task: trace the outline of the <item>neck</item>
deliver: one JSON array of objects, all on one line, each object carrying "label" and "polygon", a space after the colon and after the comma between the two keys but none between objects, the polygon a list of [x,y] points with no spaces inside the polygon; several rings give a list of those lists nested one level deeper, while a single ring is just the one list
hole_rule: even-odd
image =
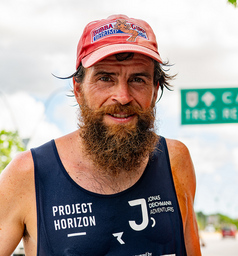
[{"label": "neck", "polygon": [[86,154],[84,147],[83,142],[77,131],[73,133],[56,140],[56,144],[59,155],[62,162],[66,170],[70,176],[78,185],[87,190],[95,193],[102,194],[114,194],[125,190],[132,186],[139,180],[143,173],[145,169],[149,159],[149,154],[141,160],[139,167],[133,170],[129,171],[122,169],[116,174],[107,170],[107,171],[102,168],[97,167],[93,161],[90,155]]},{"label": "neck", "polygon": [[131,168],[131,170],[124,170],[122,169],[116,172],[110,170],[106,170],[96,166],[89,154],[86,156],[83,150],[82,152],[84,160],[84,166],[82,175],[84,176],[87,181],[87,185],[89,190],[96,193],[105,194],[113,194],[118,193],[127,189],[134,185],[140,178],[144,172],[150,156],[145,157],[141,162],[139,166],[135,169]]}]

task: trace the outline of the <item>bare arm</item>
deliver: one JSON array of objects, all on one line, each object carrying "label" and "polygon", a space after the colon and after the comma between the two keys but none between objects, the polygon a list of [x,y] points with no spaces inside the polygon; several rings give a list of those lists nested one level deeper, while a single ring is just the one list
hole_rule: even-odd
[{"label": "bare arm", "polygon": [[33,182],[34,178],[32,157],[30,152],[25,152],[18,155],[5,169],[0,176],[0,255],[10,256],[19,242],[23,236],[26,230],[26,226],[30,221],[29,214],[31,211],[33,195],[32,192],[34,189]]},{"label": "bare arm", "polygon": [[196,182],[194,169],[192,161],[188,150],[186,146],[182,143],[178,141],[166,139],[168,147],[171,165],[172,173],[174,181],[178,199],[183,221],[184,234],[186,250],[188,256],[201,256],[200,248],[196,217],[194,211],[193,206],[195,194],[196,186]]}]

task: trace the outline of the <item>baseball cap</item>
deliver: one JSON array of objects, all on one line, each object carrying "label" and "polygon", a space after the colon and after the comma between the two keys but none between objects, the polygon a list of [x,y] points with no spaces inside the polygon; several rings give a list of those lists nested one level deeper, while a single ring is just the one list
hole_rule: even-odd
[{"label": "baseball cap", "polygon": [[90,67],[105,58],[111,55],[124,52],[133,52],[143,54],[150,57],[158,62],[162,63],[162,60],[158,52],[158,48],[155,35],[152,29],[148,23],[139,19],[129,18],[125,15],[113,15],[101,20],[93,21],[87,24],[79,41],[77,49],[77,55],[76,68],[77,70],[81,62],[85,68]]}]

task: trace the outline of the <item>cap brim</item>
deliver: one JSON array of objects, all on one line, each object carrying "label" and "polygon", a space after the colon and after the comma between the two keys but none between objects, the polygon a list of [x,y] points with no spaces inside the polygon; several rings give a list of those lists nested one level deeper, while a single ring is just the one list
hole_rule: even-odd
[{"label": "cap brim", "polygon": [[115,45],[110,45],[100,48],[84,57],[82,60],[82,63],[83,67],[88,68],[105,58],[111,55],[124,52],[133,52],[143,54],[161,63],[163,63],[162,59],[158,53],[148,48],[139,45],[119,44],[113,44]]}]

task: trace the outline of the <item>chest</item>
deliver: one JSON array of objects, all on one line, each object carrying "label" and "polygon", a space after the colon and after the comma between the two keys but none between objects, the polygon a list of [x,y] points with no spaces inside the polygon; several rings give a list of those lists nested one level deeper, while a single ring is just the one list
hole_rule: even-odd
[{"label": "chest", "polygon": [[54,179],[54,183],[49,182],[49,186],[44,183],[45,191],[42,190],[38,202],[39,207],[38,215],[41,225],[38,224],[39,234],[41,238],[39,246],[40,250],[48,250],[54,255],[142,255],[148,252],[152,255],[159,255],[172,254],[183,245],[182,224],[176,196],[171,180],[167,180],[156,173],[153,177],[143,175],[135,185],[125,191],[112,195],[101,195],[90,192],[78,187],[78,185],[71,180],[59,179]]}]

